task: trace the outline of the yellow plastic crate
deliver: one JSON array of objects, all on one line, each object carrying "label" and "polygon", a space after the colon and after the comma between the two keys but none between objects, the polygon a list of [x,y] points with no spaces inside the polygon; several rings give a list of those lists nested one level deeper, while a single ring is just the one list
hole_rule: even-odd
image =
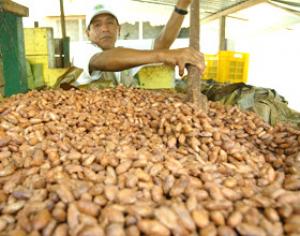
[{"label": "yellow plastic crate", "polygon": [[25,52],[26,55],[30,55],[35,56],[40,55],[54,55],[54,46],[53,33],[53,29],[51,28],[25,28],[24,31]]},{"label": "yellow plastic crate", "polygon": [[138,73],[137,75],[139,82],[139,86],[140,88],[151,89],[163,89],[174,88],[175,86],[175,74],[174,67],[163,65],[152,65],[150,66],[146,66],[141,69]]},{"label": "yellow plastic crate", "polygon": [[57,79],[65,73],[66,73],[69,68],[50,68],[47,70],[47,74],[46,81],[48,82],[46,82],[49,87],[53,87],[57,81]]},{"label": "yellow plastic crate", "polygon": [[46,85],[50,87],[54,86],[58,78],[66,72],[69,68],[49,68],[48,63],[48,56],[26,56],[26,57],[30,64],[40,64],[42,67],[42,71],[43,79]]},{"label": "yellow plastic crate", "polygon": [[218,55],[209,54],[205,54],[205,60],[206,68],[203,74],[202,79],[207,80],[216,80],[217,76],[218,62]]},{"label": "yellow plastic crate", "polygon": [[246,83],[248,79],[249,55],[248,53],[229,51],[221,51],[216,55],[208,55],[210,54],[205,55],[206,64],[206,68],[202,78],[206,80],[211,79],[221,83],[239,83],[241,82]]},{"label": "yellow plastic crate", "polygon": [[[39,77],[33,78],[38,81],[38,84],[47,84],[47,79],[46,81],[47,73],[46,75],[48,68],[48,56],[31,56],[27,55],[26,58],[30,64],[32,66],[36,65],[37,66],[41,66],[41,71],[39,72],[43,75],[39,75]],[[34,87],[35,85],[29,82],[30,88]]]}]

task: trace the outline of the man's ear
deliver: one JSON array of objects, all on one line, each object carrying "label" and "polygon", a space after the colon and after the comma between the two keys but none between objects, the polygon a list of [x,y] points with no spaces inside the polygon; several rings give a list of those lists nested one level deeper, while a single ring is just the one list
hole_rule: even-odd
[{"label": "man's ear", "polygon": [[89,39],[89,33],[90,33],[89,29],[86,29],[85,34],[86,32],[86,34]]},{"label": "man's ear", "polygon": [[118,36],[120,37],[121,27],[119,24]]}]

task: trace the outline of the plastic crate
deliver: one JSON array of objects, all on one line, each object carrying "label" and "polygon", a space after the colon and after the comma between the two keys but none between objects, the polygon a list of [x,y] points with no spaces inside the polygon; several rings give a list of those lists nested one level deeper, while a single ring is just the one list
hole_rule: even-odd
[{"label": "plastic crate", "polygon": [[31,65],[32,71],[34,78],[34,87],[39,87],[46,84],[46,85],[50,87],[54,86],[58,78],[66,72],[69,68],[49,68],[48,63],[48,56],[27,56],[27,59]]},{"label": "plastic crate", "polygon": [[151,89],[163,89],[174,88],[175,86],[175,76],[174,67],[162,65],[152,65],[150,66],[146,66],[144,67],[138,72],[137,77],[139,82],[139,86],[140,88]]},{"label": "plastic crate", "polygon": [[218,55],[209,54],[205,54],[205,61],[206,67],[202,77],[202,79],[207,80],[216,80],[218,71],[217,72],[218,66]]},{"label": "plastic crate", "polygon": [[248,79],[249,55],[248,53],[229,51],[221,51],[216,55],[211,55],[209,54],[205,55],[206,64],[206,68],[203,75],[203,79],[206,80],[212,79],[218,82],[223,83],[239,83],[241,82],[246,83]]},{"label": "plastic crate", "polygon": [[24,28],[24,32],[25,48],[26,55],[30,55],[34,56],[38,55],[42,56],[51,54],[54,58],[54,46],[53,33],[53,29],[49,27],[44,27],[42,28]]}]

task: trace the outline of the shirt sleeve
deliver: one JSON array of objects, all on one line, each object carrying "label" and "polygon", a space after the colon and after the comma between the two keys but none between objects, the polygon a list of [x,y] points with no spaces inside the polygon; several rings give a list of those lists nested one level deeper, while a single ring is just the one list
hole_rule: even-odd
[{"label": "shirt sleeve", "polygon": [[88,74],[90,74],[89,71],[89,67],[90,59],[96,54],[102,52],[102,49],[94,44],[90,43],[86,43],[84,46],[80,47],[74,58],[74,66],[75,66],[82,69]]},{"label": "shirt sleeve", "polygon": [[92,57],[96,54],[102,52],[102,49],[96,45],[91,43],[86,43],[79,48],[74,57],[74,60],[73,65],[77,67],[83,69],[83,71],[79,78],[77,79],[75,83],[76,85],[80,85],[87,84],[94,80],[96,80],[100,78],[102,72],[100,71],[93,71],[90,75],[89,68],[89,64]]}]

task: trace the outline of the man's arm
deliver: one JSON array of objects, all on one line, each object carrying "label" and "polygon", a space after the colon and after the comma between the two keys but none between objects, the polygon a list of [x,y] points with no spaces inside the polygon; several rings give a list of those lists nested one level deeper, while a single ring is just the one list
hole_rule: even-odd
[{"label": "man's arm", "polygon": [[91,59],[89,65],[89,70],[92,71],[96,70],[103,71],[119,71],[142,65],[154,63],[163,63],[179,67],[179,71],[180,75],[183,75],[185,66],[187,64],[191,64],[197,66],[202,72],[205,67],[204,63],[203,54],[191,48],[169,49],[142,50],[126,48],[113,48],[94,55]]},{"label": "man's arm", "polygon": [[[174,11],[173,12],[170,18],[158,37],[155,41],[154,44],[154,49],[165,49],[170,48],[170,47],[177,37],[179,33],[184,19],[184,15],[180,15]],[[188,6],[191,4],[192,0],[178,0],[176,7],[180,9],[187,10]]]}]

